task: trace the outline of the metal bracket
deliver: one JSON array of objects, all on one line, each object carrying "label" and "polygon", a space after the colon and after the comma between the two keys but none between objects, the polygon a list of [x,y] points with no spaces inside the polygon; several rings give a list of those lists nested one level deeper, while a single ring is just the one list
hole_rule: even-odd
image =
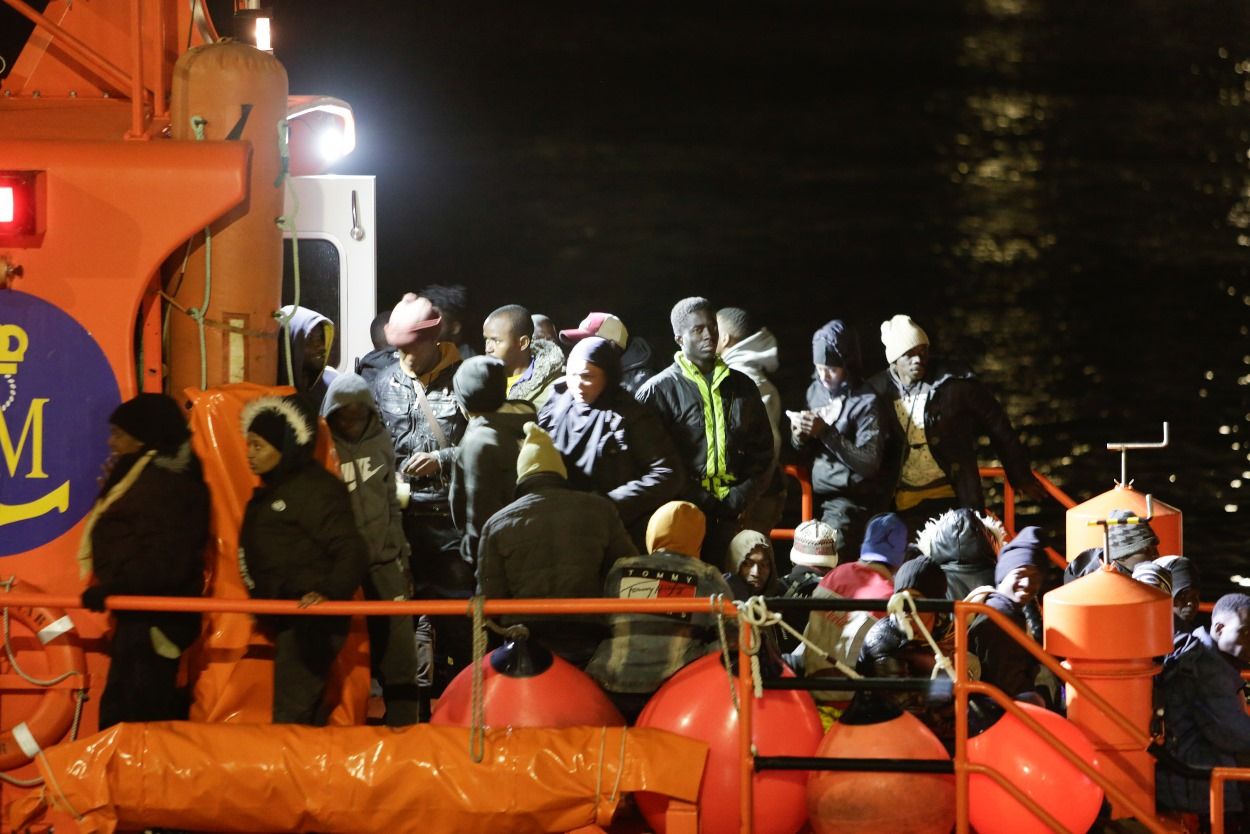
[{"label": "metal bracket", "polygon": [[1127,477],[1127,450],[1152,449],[1159,449],[1166,448],[1169,444],[1170,439],[1169,422],[1165,421],[1162,424],[1163,437],[1161,442],[1153,443],[1108,443],[1106,447],[1108,451],[1121,453],[1121,475],[1119,483],[1125,486],[1131,485]]}]

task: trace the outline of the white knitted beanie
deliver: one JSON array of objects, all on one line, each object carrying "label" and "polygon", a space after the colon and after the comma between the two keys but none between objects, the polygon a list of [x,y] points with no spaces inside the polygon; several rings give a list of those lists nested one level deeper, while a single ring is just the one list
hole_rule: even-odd
[{"label": "white knitted beanie", "polygon": [[881,324],[881,339],[884,346],[887,362],[892,363],[900,357],[918,346],[929,344],[929,339],[925,331],[916,324],[909,316],[898,314]]}]

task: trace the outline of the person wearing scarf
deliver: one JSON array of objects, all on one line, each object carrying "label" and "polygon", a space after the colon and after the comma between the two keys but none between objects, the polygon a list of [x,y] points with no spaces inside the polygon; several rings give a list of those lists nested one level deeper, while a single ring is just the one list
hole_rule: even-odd
[{"label": "person wearing scarf", "polygon": [[[98,499],[87,520],[78,555],[81,576],[90,581],[81,596],[84,608],[104,612],[110,595],[199,596],[204,589],[204,552],[209,530],[209,501],[199,462],[190,449],[190,434],[178,404],[165,395],[145,393],[123,403],[109,416],[111,461]],[[187,719],[189,701],[176,685],[180,653],[197,638],[200,628],[199,614],[130,611],[113,614],[113,630],[109,647],[110,667],[100,704],[100,730],[121,722]]]},{"label": "person wearing scarf", "polygon": [[570,487],[603,495],[614,503],[623,522],[638,547],[644,545],[647,523],[654,511],[677,495],[685,479],[675,448],[653,407],[639,402],[620,386],[620,350],[614,343],[592,335],[579,341],[570,351],[564,379],[556,383],[553,394],[540,413],[538,423],[549,433],[566,466]]}]

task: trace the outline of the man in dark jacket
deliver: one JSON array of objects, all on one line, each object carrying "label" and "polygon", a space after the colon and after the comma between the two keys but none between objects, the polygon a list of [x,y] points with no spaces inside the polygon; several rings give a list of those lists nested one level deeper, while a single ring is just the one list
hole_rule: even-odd
[{"label": "man in dark jacket", "polygon": [[[209,530],[209,501],[199,462],[190,449],[190,436],[181,410],[171,398],[158,394],[140,394],[120,405],[110,416],[109,446],[112,456],[108,475],[85,527],[81,561],[84,574],[92,577],[82,596],[83,606],[101,612],[109,595],[200,596],[204,585],[204,552]],[[200,614],[117,611],[109,647],[110,669],[100,704],[100,729],[122,722],[187,719],[189,702],[176,686],[180,655],[200,634]]]},{"label": "man in dark jacket", "polygon": [[1013,487],[1040,501],[1045,495],[1031,470],[1025,449],[1001,405],[985,385],[966,368],[930,361],[928,336],[910,317],[898,314],[880,326],[888,367],[867,381],[881,400],[881,415],[889,430],[884,458],[886,497],[914,530],[926,520],[954,506],[985,510],[985,500],[978,469],[977,439],[987,433]]},{"label": "man in dark jacket", "polygon": [[[608,569],[616,559],[638,553],[611,502],[602,496],[569,489],[564,463],[548,435],[534,423],[525,424],[526,438],[517,459],[517,499],[490,518],[483,529],[477,564],[478,592],[489,598],[579,598],[600,596]],[[502,619],[506,622],[524,621],[530,628],[531,636],[549,650],[578,666],[584,666],[608,631],[601,617],[547,619],[528,616]]]},{"label": "man in dark jacket", "polygon": [[[368,547],[358,532],[346,486],[313,459],[314,422],[293,399],[267,396],[249,402],[242,412],[250,468],[262,479],[246,507],[239,540],[239,573],[252,596],[259,598],[298,600],[301,608],[329,600],[349,600],[361,584],[369,565]],[[274,723],[324,724],[321,708],[328,672],[346,637],[349,621],[344,617],[266,617],[275,635],[273,718]]]},{"label": "man in dark jacket", "polygon": [[515,499],[516,461],[524,436],[524,424],[535,420],[536,414],[528,402],[505,399],[506,374],[503,362],[492,357],[478,356],[465,360],[453,378],[453,389],[458,403],[469,419],[453,469],[450,488],[450,500],[453,523],[462,533],[460,553],[467,565],[475,566],[482,529],[488,519]]},{"label": "man in dark jacket", "polygon": [[[1160,555],[1158,550],[1159,540],[1149,522],[1127,509],[1112,509],[1108,515],[1106,537],[1109,548],[1111,566],[1122,575],[1132,576],[1133,570],[1141,563],[1155,559]],[[1100,569],[1102,565],[1103,548],[1095,547],[1080,552],[1066,567],[1064,573],[1064,584]]]},{"label": "man in dark jacket", "polygon": [[806,411],[791,412],[791,442],[796,450],[811,456],[811,474],[814,497],[819,503],[822,520],[838,531],[838,552],[844,556],[858,552],[865,524],[879,500],[881,488],[876,481],[881,468],[884,447],[875,392],[862,382],[859,345],[854,329],[836,318],[826,323],[813,335],[813,360],[815,376],[806,393]]},{"label": "man in dark jacket", "polygon": [[674,306],[670,319],[679,352],[675,353],[674,363],[647,382],[636,395],[640,401],[654,405],[674,442],[690,479],[679,497],[697,505],[707,516],[708,532],[703,547],[703,559],[722,569],[727,546],[741,528],[742,518],[769,484],[774,464],[772,433],[759,391],[749,376],[730,369],[717,355],[718,334],[715,308],[705,298],[685,298]]},{"label": "man in dark jacket", "polygon": [[596,492],[611,500],[638,547],[643,546],[648,522],[654,511],[678,493],[686,480],[674,446],[654,409],[636,400],[619,386],[619,348],[613,343],[593,335],[577,342],[568,356],[566,377],[554,385],[553,392],[537,421],[551,436],[569,471],[569,484],[575,488]]},{"label": "man in dark jacket", "polygon": [[[1165,659],[1161,682],[1164,700],[1165,747],[1181,763],[1199,768],[1240,766],[1250,755],[1250,716],[1246,715],[1241,673],[1250,657],[1250,596],[1230,593],[1218,599],[1212,611],[1210,631],[1200,626],[1191,633],[1178,635],[1174,652]],[[1160,809],[1209,814],[1209,785],[1207,780],[1177,773],[1161,764],[1157,771],[1157,801]],[[1225,787],[1225,810],[1244,823],[1245,804],[1238,783],[1229,781]]]},{"label": "man in dark jacket", "polygon": [[[1030,526],[1022,529],[999,553],[994,569],[994,589],[970,596],[969,601],[980,602],[1003,614],[1040,645],[1042,634],[1042,618],[1035,601],[1049,562],[1038,534],[1038,528]],[[1010,697],[1029,701],[1041,706],[1050,706],[1035,685],[1041,664],[1024,648],[987,617],[976,618],[969,630],[969,645],[980,661],[982,681],[997,687]]]},{"label": "man in dark jacket", "polygon": [[[365,379],[355,373],[339,375],[330,385],[321,409],[338,452],[341,477],[347,486],[357,526],[368,547],[370,561],[364,584],[365,595],[370,600],[400,601],[409,599],[411,580],[409,573],[410,548],[403,531],[402,514],[397,497],[394,452]],[[406,726],[418,720],[417,661],[414,618],[410,615],[368,618],[371,663],[375,677],[381,685],[387,726]]]},{"label": "man in dark jacket", "polygon": [[335,327],[327,317],[309,308],[288,306],[281,307],[280,313],[284,318],[289,316],[288,324],[291,361],[289,371],[294,374],[294,378],[289,377],[286,356],[288,341],[284,338],[280,340],[279,383],[294,386],[314,413],[319,411],[329,384],[337,375],[337,371],[329,365]]},{"label": "man in dark jacket", "polygon": [[533,324],[530,312],[522,306],[513,304],[501,307],[492,312],[483,323],[484,353],[503,362],[507,373],[508,399],[529,401],[539,412],[550,396],[552,385],[563,375],[564,355],[558,345],[544,340],[537,340],[532,337]]},{"label": "man in dark jacket", "polygon": [[572,345],[587,337],[596,336],[614,343],[622,352],[620,360],[621,369],[620,386],[631,395],[635,395],[641,386],[656,373],[651,364],[652,348],[643,337],[631,336],[623,321],[612,313],[592,312],[575,328],[560,331],[559,339],[563,344]]}]

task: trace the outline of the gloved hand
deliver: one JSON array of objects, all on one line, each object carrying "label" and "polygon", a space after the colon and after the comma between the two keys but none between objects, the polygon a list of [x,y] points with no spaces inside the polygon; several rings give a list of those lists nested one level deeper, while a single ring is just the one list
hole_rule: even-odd
[{"label": "gloved hand", "polygon": [[91,611],[98,612],[102,612],[106,611],[106,600],[108,596],[103,586],[94,585],[85,589],[81,596],[81,603],[83,607]]}]

